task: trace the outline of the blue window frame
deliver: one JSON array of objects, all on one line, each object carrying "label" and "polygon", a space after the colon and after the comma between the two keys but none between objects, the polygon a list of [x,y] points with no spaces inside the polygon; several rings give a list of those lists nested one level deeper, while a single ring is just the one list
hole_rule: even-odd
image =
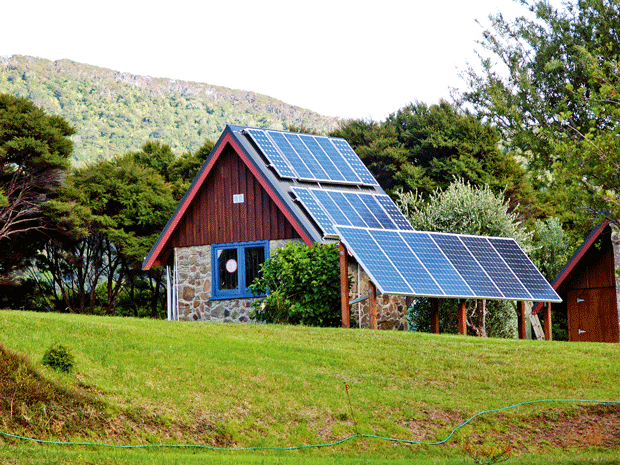
[{"label": "blue window frame", "polygon": [[249,297],[254,296],[248,287],[259,274],[260,266],[269,256],[269,241],[254,241],[250,242],[221,244],[212,244],[211,249],[212,291],[212,299],[229,299]]}]

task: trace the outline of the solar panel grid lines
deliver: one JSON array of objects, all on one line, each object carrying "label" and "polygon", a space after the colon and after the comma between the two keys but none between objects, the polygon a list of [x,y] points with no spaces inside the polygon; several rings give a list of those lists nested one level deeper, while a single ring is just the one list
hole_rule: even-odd
[{"label": "solar panel grid lines", "polygon": [[381,228],[381,224],[375,217],[370,210],[356,193],[345,193],[345,197],[355,210],[357,214],[361,217],[366,224],[367,227],[372,228]]},{"label": "solar panel grid lines", "polygon": [[288,163],[282,154],[277,149],[271,140],[267,136],[264,131],[255,129],[248,129],[247,131],[254,141],[261,149],[280,177],[285,178],[298,178],[297,174]]},{"label": "solar panel grid lines", "polygon": [[380,294],[413,294],[413,291],[407,283],[407,282],[382,249],[380,248],[368,229],[363,228],[345,227],[337,227],[341,240],[359,263],[364,264],[364,269],[369,277],[376,286]]},{"label": "solar panel grid lines", "polygon": [[340,152],[362,182],[371,185],[378,185],[376,180],[358,156],[344,139],[334,138],[331,141],[338,150]]},{"label": "solar panel grid lines", "polygon": [[304,161],[287,140],[282,132],[266,131],[265,132],[280,152],[289,163],[297,174],[299,179],[315,180],[315,175],[306,164]]},{"label": "solar panel grid lines", "polygon": [[448,259],[444,253],[431,237],[428,232],[416,231],[399,231],[407,245],[416,255],[425,268],[432,276],[446,297],[473,297],[475,294],[467,283]]},{"label": "solar panel grid lines", "polygon": [[489,237],[489,241],[502,257],[505,262],[534,298],[535,300],[542,301],[561,302],[561,299],[553,288],[549,284],[525,253],[514,240],[511,241],[498,238]]},{"label": "solar panel grid lines", "polygon": [[326,172],[310,150],[306,146],[299,135],[295,133],[283,133],[284,137],[298,155],[303,161],[313,175],[314,180],[321,181],[331,181],[331,177]]},{"label": "solar panel grid lines", "polygon": [[371,234],[381,249],[388,257],[392,262],[395,267],[405,279],[414,294],[421,295],[428,293],[435,295],[446,295],[436,281],[414,253],[408,246],[404,239],[397,231],[375,230]]},{"label": "solar panel grid lines", "polygon": [[505,296],[501,292],[478,263],[457,235],[435,234],[432,238],[466,282],[477,297],[484,298],[502,298]]},{"label": "solar panel grid lines", "polygon": [[388,195],[376,195],[375,199],[383,208],[388,214],[398,229],[407,230],[412,230],[414,229],[406,218],[396,205]]},{"label": "solar panel grid lines", "polygon": [[348,220],[353,226],[364,227],[369,227],[366,223],[349,202],[347,198],[343,192],[337,191],[326,191],[330,197],[332,199],[342,212],[346,214]]},{"label": "solar panel grid lines", "polygon": [[371,212],[384,229],[398,229],[387,213],[383,209],[379,203],[375,200],[375,195],[369,194],[360,193],[358,195],[362,201]]},{"label": "solar panel grid lines", "polygon": [[336,232],[334,228],[334,221],[319,204],[308,188],[303,188],[293,187],[292,190],[296,197],[301,201],[303,206],[308,212],[324,233],[326,235],[336,235]]},{"label": "solar panel grid lines", "polygon": [[318,144],[332,161],[347,182],[357,184],[363,184],[363,182],[353,169],[345,158],[336,148],[329,138],[325,137],[316,137],[315,139]]},{"label": "solar panel grid lines", "polygon": [[298,135],[307,148],[313,155],[319,164],[320,164],[327,174],[330,180],[336,182],[346,182],[347,180],[324,150],[318,143],[315,136],[302,135]]},{"label": "solar panel grid lines", "polygon": [[517,277],[489,241],[488,237],[476,236],[463,236],[459,238],[467,247],[470,252],[488,274],[503,294],[530,300],[533,298]]}]

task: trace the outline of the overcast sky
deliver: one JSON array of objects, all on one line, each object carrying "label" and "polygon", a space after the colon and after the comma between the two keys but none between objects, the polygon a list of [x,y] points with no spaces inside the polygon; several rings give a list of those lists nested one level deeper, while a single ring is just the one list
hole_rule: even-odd
[{"label": "overcast sky", "polygon": [[194,81],[257,92],[330,116],[383,120],[391,113],[416,100],[431,104],[449,96],[449,87],[464,87],[459,74],[469,62],[477,63],[474,53],[483,31],[476,19],[487,25],[488,14],[500,12],[510,18],[526,12],[524,7],[512,0],[374,0],[314,0],[310,1],[280,0],[227,1],[193,0],[160,1],[112,0],[97,2],[69,0],[20,0],[3,3],[0,27],[0,55],[28,55],[55,60],[63,58],[134,74]]}]

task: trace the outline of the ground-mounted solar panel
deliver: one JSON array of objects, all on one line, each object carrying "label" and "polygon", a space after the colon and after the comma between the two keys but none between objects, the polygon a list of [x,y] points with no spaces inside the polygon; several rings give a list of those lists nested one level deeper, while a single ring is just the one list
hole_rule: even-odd
[{"label": "ground-mounted solar panel", "polygon": [[514,240],[501,238],[489,238],[490,243],[532,296],[533,300],[542,301],[561,302],[561,299],[552,287],[548,283],[526,254]]},{"label": "ground-mounted solar panel", "polygon": [[370,233],[377,243],[378,247],[386,254],[406,281],[414,293],[418,295],[446,295],[435,280],[413,252],[407,245],[405,241],[398,231],[390,230],[375,230]]},{"label": "ground-mounted solar panel", "polygon": [[354,256],[359,263],[363,263],[364,268],[369,277],[377,287],[379,293],[396,294],[412,294],[414,293],[407,283],[405,279],[391,261],[383,250],[379,247],[369,230],[361,228],[345,227],[338,227],[338,232],[341,239]]},{"label": "ground-mounted solar panel", "polygon": [[[428,232],[414,231],[401,231],[400,233],[407,245],[415,254],[420,261],[433,277],[443,292],[445,296],[454,297],[473,297],[474,293],[455,268],[432,239]],[[429,293],[423,293],[423,295],[434,295]]]},{"label": "ground-mounted solar panel", "polygon": [[447,234],[435,234],[431,236],[440,249],[456,269],[477,297],[492,298],[503,298],[504,296],[483,269],[457,235]]},{"label": "ground-mounted solar panel", "polygon": [[526,300],[532,300],[533,298],[492,245],[487,237],[477,236],[463,236],[459,238],[467,247],[469,251],[491,278],[503,295]]},{"label": "ground-mounted solar panel", "polygon": [[377,287],[386,293],[443,298],[468,298],[547,301],[560,302],[560,298],[513,239],[414,231],[360,228],[336,226],[336,230],[342,241],[366,271]]},{"label": "ground-mounted solar panel", "polygon": [[298,176],[297,172],[293,170],[286,160],[282,153],[279,152],[271,140],[267,136],[264,131],[256,129],[248,129],[247,132],[252,138],[252,139],[272,165],[279,176],[283,178],[297,178]]}]

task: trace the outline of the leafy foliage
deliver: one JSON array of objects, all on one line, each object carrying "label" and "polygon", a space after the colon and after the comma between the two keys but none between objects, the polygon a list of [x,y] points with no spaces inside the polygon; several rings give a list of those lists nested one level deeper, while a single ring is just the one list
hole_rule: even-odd
[{"label": "leafy foliage", "polygon": [[276,251],[261,267],[261,276],[255,280],[249,288],[256,295],[269,294],[253,303],[252,318],[272,323],[281,323],[302,324],[312,326],[340,326],[340,292],[339,253],[336,244],[327,245],[315,244],[311,248],[300,242],[289,242],[286,246]]},{"label": "leafy foliage", "polygon": [[533,201],[524,168],[511,153],[500,150],[500,136],[496,129],[472,114],[462,110],[446,101],[442,101],[438,104],[429,106],[423,103],[410,104],[391,115],[382,123],[359,120],[350,121],[331,134],[347,139],[384,189],[391,194],[399,190],[407,192],[416,191],[426,196],[436,188],[446,189],[456,177],[479,186],[488,185],[494,193],[506,191],[514,203],[522,203],[524,208]]},{"label": "leafy foliage", "polygon": [[326,132],[335,127],[335,119],[321,116],[311,111],[292,106],[260,94],[199,83],[138,76],[65,60],[53,61],[25,56],[13,56],[9,58],[0,57],[0,92],[26,97],[50,113],[61,115],[75,127],[73,162],[78,166],[139,149],[146,140],[161,140],[170,145],[173,151],[180,153],[196,152],[206,140],[217,140],[226,124],[236,124],[283,129],[292,124]]},{"label": "leafy foliage", "polygon": [[72,149],[72,143],[69,137],[74,131],[62,117],[50,116],[27,99],[1,94],[0,99],[0,273],[5,274],[22,266],[26,260],[32,256],[45,238],[53,230],[61,231],[64,218],[50,217],[46,208],[49,202],[54,199],[64,175]]},{"label": "leafy foliage", "polygon": [[71,372],[74,366],[75,358],[66,347],[60,344],[55,344],[47,349],[42,359],[42,364],[47,366],[55,370],[65,373]]},{"label": "leafy foliage", "polygon": [[[455,180],[447,189],[434,191],[425,202],[417,193],[399,193],[398,204],[415,229],[465,234],[513,237],[526,252],[531,249],[532,237],[519,222],[517,212],[513,211],[501,195],[496,196],[488,186],[476,187],[462,180]],[[499,337],[513,337],[516,333],[516,314],[509,303],[501,301],[486,302],[482,301],[468,301],[467,308],[468,315],[467,326],[476,335],[489,335]],[[427,299],[418,299],[409,310],[408,318],[410,327],[430,330],[430,306]],[[440,304],[440,329],[453,333],[458,327],[453,302],[447,301]]]},{"label": "leafy foliage", "polygon": [[509,22],[499,14],[492,17],[492,30],[485,31],[482,47],[490,57],[483,57],[481,75],[471,69],[467,73],[469,89],[463,96],[483,116],[494,122],[512,147],[518,148],[527,159],[533,182],[548,206],[547,216],[559,216],[563,223],[571,223],[585,234],[591,228],[594,214],[610,216],[618,220],[620,213],[618,198],[619,182],[618,135],[620,131],[618,61],[620,54],[620,4],[614,0],[583,0],[563,3],[563,8],[557,9],[549,2],[523,0],[531,15]]}]

